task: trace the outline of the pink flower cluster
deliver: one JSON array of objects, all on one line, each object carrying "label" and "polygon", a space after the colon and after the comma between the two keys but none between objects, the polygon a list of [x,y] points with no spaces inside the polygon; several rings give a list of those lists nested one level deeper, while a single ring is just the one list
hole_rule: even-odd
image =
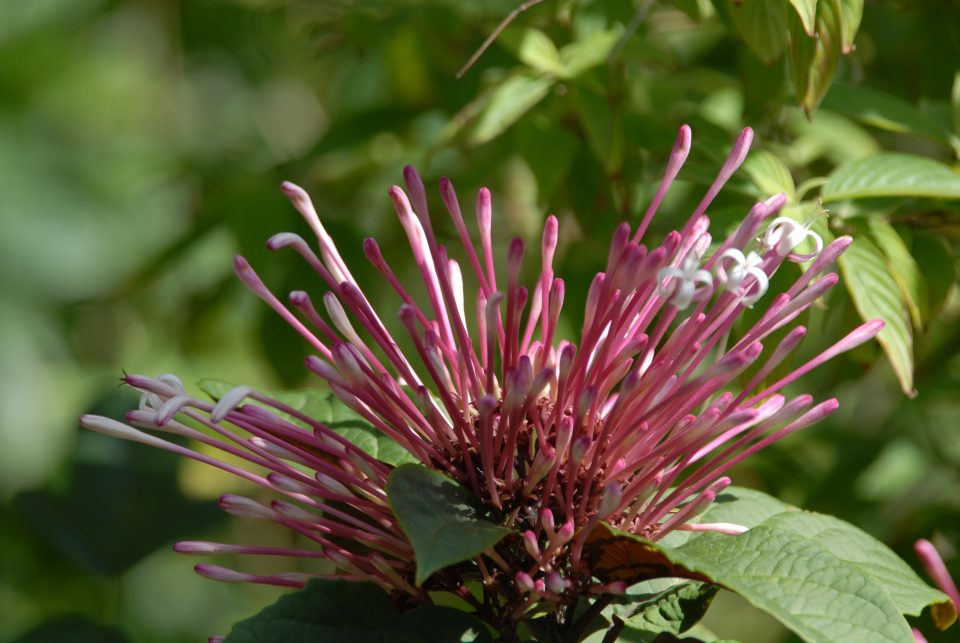
[{"label": "pink flower cluster", "polygon": [[[706,213],[716,195],[746,157],[753,131],[744,129],[715,180],[684,226],[656,243],[643,243],[647,228],[690,151],[691,133],[683,126],[654,199],[636,229],[623,222],[613,234],[606,266],[590,282],[582,328],[576,338],[560,337],[559,324],[567,284],[553,272],[559,221],[546,218],[536,264],[540,273],[528,288],[520,281],[527,249],[519,238],[509,243],[505,265],[496,270],[491,195],[483,188],[476,197],[476,241],[450,181],[440,180],[440,195],[460,242],[462,262],[455,260],[434,229],[423,184],[414,169],[405,169],[406,191],[394,186],[389,193],[419,270],[427,304],[422,307],[390,267],[373,238],[363,242],[365,255],[399,297],[399,337],[371,305],[301,188],[286,182],[282,189],[315,233],[320,252],[294,233],[272,236],[268,247],[295,249],[317,273],[324,288],[321,312],[304,290],[291,292],[286,304],[276,297],[241,256],[234,263],[239,278],[304,337],[316,351],[305,363],[346,405],[428,467],[441,471],[471,490],[497,521],[520,534],[476,558],[474,570],[512,595],[519,612],[538,599],[561,601],[586,593],[623,591],[621,584],[597,585],[582,555],[587,536],[602,521],[655,541],[674,529],[742,533],[740,525],[699,523],[697,517],[730,482],[727,472],[747,456],[833,413],[838,402],[787,393],[788,385],[831,358],[872,338],[883,327],[880,321],[866,323],[817,356],[780,377],[770,377],[805,337],[806,327],[791,323],[838,282],[829,267],[852,241],[844,236],[825,246],[807,225],[774,216],[787,201],[781,193],[755,205],[732,235],[714,245]],[[177,544],[178,551],[203,554],[234,553],[323,558],[333,565],[335,577],[370,580],[394,592],[424,598],[423,588],[413,587],[413,551],[393,515],[384,490],[392,467],[363,452],[328,426],[260,392],[241,386],[213,403],[189,395],[176,377],[128,376],[126,382],[143,392],[140,408],[127,414],[126,424],[93,415],[82,418],[84,427],[154,446],[216,466],[269,489],[280,496],[269,505],[227,494],[220,505],[231,514],[277,522],[316,543],[316,549],[292,550],[192,542]],[[300,586],[303,574],[256,576],[203,564],[196,571],[214,579]],[[770,278],[786,262],[810,262],[787,291],[769,294]],[[181,435],[234,456],[227,461],[155,436],[159,430]],[[745,307],[765,306],[752,326],[737,324]],[[425,584],[434,590],[451,581],[438,576]]]}]

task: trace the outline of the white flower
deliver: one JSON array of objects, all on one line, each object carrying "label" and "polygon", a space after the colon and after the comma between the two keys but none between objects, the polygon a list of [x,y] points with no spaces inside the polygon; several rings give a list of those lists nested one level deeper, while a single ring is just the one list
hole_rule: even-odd
[{"label": "white flower", "polygon": [[[761,267],[763,259],[758,253],[751,251],[746,256],[739,249],[731,248],[725,251],[718,257],[716,267],[716,277],[726,290],[740,296],[742,303],[748,308],[753,306],[765,293],[770,285],[768,277]],[[754,277],[754,282],[748,286],[746,291],[741,294],[741,288],[745,280],[750,276]]]},{"label": "white flower", "polygon": [[685,310],[694,301],[700,301],[710,296],[713,289],[713,278],[709,271],[700,269],[699,257],[693,254],[686,257],[680,267],[671,266],[661,269],[658,273],[658,291],[660,295],[670,297],[670,303],[680,310]]},{"label": "white flower", "polygon": [[[778,217],[771,222],[766,231],[762,240],[763,247],[776,251],[779,256],[786,257],[795,262],[805,262],[815,257],[823,250],[823,242],[820,236],[811,230],[812,217],[804,224],[787,217]],[[793,253],[793,250],[809,238],[815,244],[815,250],[807,254]]]}]

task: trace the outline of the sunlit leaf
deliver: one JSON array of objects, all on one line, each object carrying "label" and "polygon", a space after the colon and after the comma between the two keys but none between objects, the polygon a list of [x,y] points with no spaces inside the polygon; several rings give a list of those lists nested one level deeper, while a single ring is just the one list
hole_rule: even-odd
[{"label": "sunlit leaf", "polygon": [[842,49],[843,53],[850,53],[854,48],[854,41],[860,25],[863,13],[864,4],[864,0],[832,0],[837,6],[840,18],[841,27]]},{"label": "sunlit leaf", "polygon": [[960,174],[940,162],[924,157],[910,154],[887,152],[866,158],[845,163],[832,172],[822,190],[822,196],[825,202],[872,197],[897,196],[928,197],[946,199],[960,199]]},{"label": "sunlit leaf", "polygon": [[796,200],[796,193],[794,181],[789,169],[779,157],[765,150],[759,150],[751,153],[743,165],[743,169],[757,188],[759,197],[764,198],[781,192],[785,193],[791,202]]},{"label": "sunlit leaf", "polygon": [[913,382],[913,336],[900,289],[879,249],[865,238],[859,236],[838,261],[844,278],[844,283],[860,316],[865,320],[882,319],[886,325],[876,338],[883,348],[904,392],[909,395],[914,395]]},{"label": "sunlit leaf", "polygon": [[817,8],[817,0],[789,0],[790,4],[794,7],[806,33],[812,37],[815,33],[815,24]]},{"label": "sunlit leaf", "polygon": [[629,612],[621,615],[627,626],[633,629],[650,632],[667,632],[673,634],[679,634],[688,630],[704,616],[719,588],[715,585],[696,581],[676,582],[655,594],[643,596],[641,600],[631,605]]},{"label": "sunlit leaf", "polygon": [[872,241],[886,256],[891,273],[901,288],[903,298],[915,327],[920,328],[924,322],[923,313],[928,307],[926,283],[919,266],[900,236],[888,222],[878,217],[867,217],[864,222],[867,233]]},{"label": "sunlit leaf", "polygon": [[788,17],[790,36],[790,62],[794,91],[798,102],[809,117],[817,108],[829,89],[841,54],[841,26],[837,8],[831,0],[819,2],[816,26],[816,36],[811,38],[805,30],[802,21],[792,12]]},{"label": "sunlit leaf", "polygon": [[539,74],[527,73],[518,73],[507,78],[492,90],[469,137],[470,142],[474,144],[482,144],[497,137],[546,97],[555,80]]},{"label": "sunlit leaf", "polygon": [[386,489],[389,503],[404,533],[414,548],[416,560],[416,582],[418,586],[432,574],[441,568],[473,558],[494,545],[510,533],[509,529],[479,518],[472,496],[468,491],[439,472],[415,464],[409,464],[396,468],[389,476]]},{"label": "sunlit leaf", "polygon": [[622,29],[615,29],[595,33],[581,40],[576,41],[563,47],[560,51],[560,56],[564,69],[563,73],[565,78],[574,78],[582,74],[586,71],[605,62],[613,49],[619,41],[622,35]]},{"label": "sunlit leaf", "polygon": [[546,74],[559,75],[563,72],[563,64],[560,57],[560,53],[547,35],[538,29],[530,28],[525,31],[520,44],[518,54],[520,60],[536,70]]}]

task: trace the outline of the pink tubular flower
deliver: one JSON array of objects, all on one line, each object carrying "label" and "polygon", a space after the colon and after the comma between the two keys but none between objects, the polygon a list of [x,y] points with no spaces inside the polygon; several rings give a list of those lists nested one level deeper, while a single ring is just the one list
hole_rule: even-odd
[{"label": "pink tubular flower", "polygon": [[[656,194],[636,231],[624,222],[614,232],[605,269],[590,283],[584,322],[577,338],[560,338],[557,327],[567,285],[552,268],[558,241],[558,220],[551,215],[544,224],[536,280],[525,287],[519,279],[528,248],[517,238],[509,244],[505,267],[495,270],[490,191],[481,188],[476,203],[479,244],[472,237],[451,182],[440,180],[440,195],[453,223],[476,294],[466,294],[462,268],[434,232],[421,179],[411,167],[403,171],[407,190],[391,187],[389,194],[408,239],[427,296],[422,307],[399,280],[372,239],[364,241],[364,253],[400,298],[399,325],[383,321],[352,275],[303,190],[287,182],[282,189],[315,233],[320,252],[294,233],[281,233],[268,240],[270,249],[290,247],[305,258],[327,289],[320,306],[304,291],[291,292],[288,305],[275,296],[241,256],[234,263],[239,278],[305,338],[316,351],[305,363],[345,404],[419,460],[469,488],[495,519],[521,536],[478,557],[476,569],[500,591],[517,619],[530,604],[626,590],[622,581],[598,586],[582,553],[588,535],[601,520],[654,541],[674,529],[711,530],[735,536],[746,528],[730,523],[699,523],[695,520],[730,483],[727,471],[752,453],[827,416],[838,407],[835,399],[815,403],[810,395],[786,396],[786,386],[827,360],[872,338],[883,326],[878,320],[862,325],[826,351],[771,383],[767,378],[803,339],[806,328],[796,325],[769,347],[762,342],[789,324],[838,281],[827,267],[852,241],[845,236],[824,247],[813,232],[777,218],[774,230],[761,230],[787,201],[782,193],[756,204],[732,235],[712,248],[706,212],[715,196],[746,157],[753,131],[744,130],[713,184],[682,229],[670,233],[657,245],[642,243],[646,229],[689,152],[692,134],[683,126]],[[89,415],[81,419],[86,428],[155,446],[210,464],[270,489],[279,497],[268,506],[240,496],[223,495],[220,506],[235,515],[279,523],[318,544],[315,551],[191,542],[178,543],[177,551],[198,554],[235,553],[327,559],[339,578],[370,580],[405,600],[428,601],[426,590],[460,589],[438,575],[415,588],[412,550],[388,504],[384,487],[392,467],[364,452],[328,426],[260,392],[241,386],[213,403],[189,396],[175,376],[127,376],[124,381],[142,392],[140,408],[127,414],[127,424]],[[300,586],[304,574],[252,575],[200,564],[199,573],[214,579]],[[769,295],[770,278],[785,261],[812,261],[789,291]],[[234,456],[225,460],[156,437],[157,431],[179,434]],[[764,310],[752,328],[734,328],[745,307]],[[753,374],[743,387],[734,382],[748,368]]]}]

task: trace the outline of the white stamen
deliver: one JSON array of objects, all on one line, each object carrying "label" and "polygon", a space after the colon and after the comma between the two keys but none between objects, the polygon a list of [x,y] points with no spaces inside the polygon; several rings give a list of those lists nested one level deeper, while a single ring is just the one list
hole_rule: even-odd
[{"label": "white stamen", "polygon": [[669,303],[681,310],[688,308],[692,302],[702,300],[712,295],[713,285],[713,277],[709,272],[700,268],[699,257],[693,254],[686,257],[680,267],[671,266],[661,269],[658,273],[658,290],[659,294],[670,298]]},{"label": "white stamen", "polygon": [[214,408],[210,414],[210,419],[214,422],[219,422],[223,420],[229,412],[233,410],[248,396],[254,391],[248,386],[239,386],[232,389],[222,396],[217,402]]},{"label": "white stamen", "polygon": [[[811,216],[804,224],[788,217],[778,217],[770,223],[762,239],[762,245],[769,250],[774,250],[780,257],[786,257],[795,262],[805,262],[817,256],[823,250],[823,242],[821,237],[810,229],[813,221]],[[792,251],[807,239],[811,240],[815,247],[813,252],[806,254],[796,254]]]},{"label": "white stamen", "polygon": [[[761,268],[763,261],[762,257],[757,253],[752,251],[745,256],[739,249],[731,248],[723,252],[718,258],[716,265],[716,277],[727,291],[738,295],[745,306],[751,308],[765,293],[769,286],[769,280],[766,274]],[[746,279],[751,276],[755,279],[751,294],[741,293],[741,287]]]}]

